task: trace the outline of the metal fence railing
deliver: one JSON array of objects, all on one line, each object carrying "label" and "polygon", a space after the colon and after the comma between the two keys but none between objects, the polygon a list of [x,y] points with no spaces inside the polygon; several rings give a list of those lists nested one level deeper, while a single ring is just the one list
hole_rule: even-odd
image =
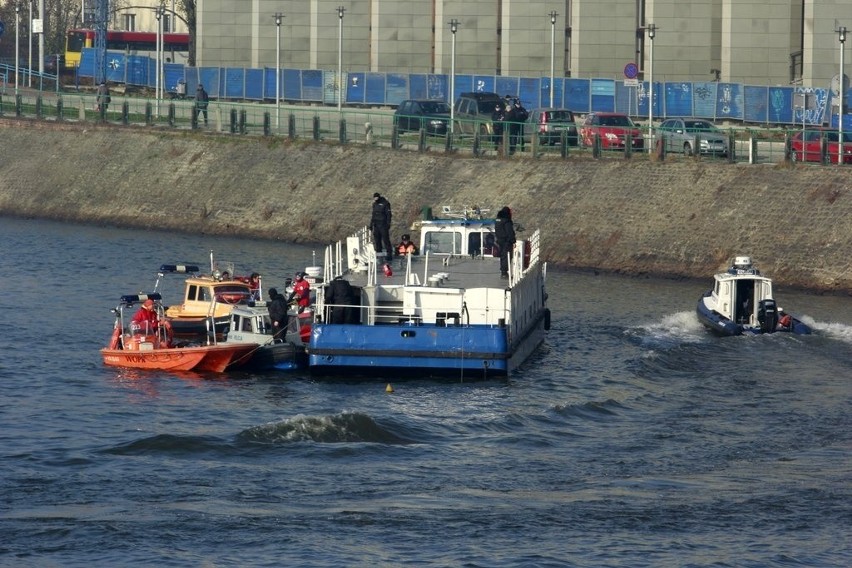
[{"label": "metal fence railing", "polygon": [[[836,137],[819,136],[816,140],[805,143],[796,141],[796,135],[803,129],[731,128],[722,131],[728,141],[729,152],[690,153],[666,143],[668,134],[656,128],[650,135],[643,126],[642,148],[606,149],[594,139],[590,145],[570,145],[567,137],[553,145],[541,143],[536,134],[527,131],[517,140],[516,152],[510,157],[507,149],[512,145],[508,128],[501,138],[479,133],[479,128],[460,128],[466,120],[455,118],[455,135],[432,136],[424,130],[400,133],[395,128],[393,110],[336,108],[327,106],[303,106],[217,101],[209,101],[207,126],[191,99],[155,100],[114,94],[106,109],[98,109],[96,94],[69,94],[46,92],[28,92],[15,95],[0,94],[0,116],[52,121],[86,122],[148,127],[207,131],[237,135],[286,137],[290,139],[342,144],[350,143],[380,146],[406,151],[459,153],[481,157],[574,159],[583,157],[601,159],[707,160],[757,164],[800,161],[816,164],[852,164],[852,133],[843,133],[846,143],[841,147]],[[817,127],[808,126],[806,132],[824,132]],[[476,134],[460,134],[461,129]],[[700,147],[696,139],[693,149]],[[842,151],[843,161],[837,158]]]}]

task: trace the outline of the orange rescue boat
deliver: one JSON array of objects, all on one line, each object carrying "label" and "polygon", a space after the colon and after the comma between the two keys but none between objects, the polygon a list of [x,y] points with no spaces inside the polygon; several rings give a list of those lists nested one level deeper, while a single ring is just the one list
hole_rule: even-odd
[{"label": "orange rescue boat", "polygon": [[[174,344],[170,325],[163,317],[163,310],[160,293],[121,296],[120,305],[112,310],[117,317],[109,346],[101,350],[104,365],[129,368],[174,371],[196,371],[219,372],[238,368],[248,363],[252,355],[260,346],[255,343],[246,343]],[[140,329],[130,323],[126,312],[137,303],[152,299],[159,316],[159,324],[156,329]]]}]

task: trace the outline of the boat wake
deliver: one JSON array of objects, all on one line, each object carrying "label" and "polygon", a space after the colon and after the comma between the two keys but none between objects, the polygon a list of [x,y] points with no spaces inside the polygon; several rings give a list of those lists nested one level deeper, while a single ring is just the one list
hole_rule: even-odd
[{"label": "boat wake", "polygon": [[852,326],[836,322],[819,322],[810,316],[804,315],[800,319],[806,324],[813,329],[816,334],[847,343],[852,344]]},{"label": "boat wake", "polygon": [[275,444],[299,442],[336,443],[354,443],[407,444],[416,443],[397,435],[375,422],[371,417],[362,413],[343,413],[330,416],[308,416],[300,415],[280,421],[253,427],[238,434],[237,441],[268,444]]},{"label": "boat wake", "polygon": [[683,311],[664,316],[660,321],[649,323],[626,329],[625,334],[634,338],[646,346],[661,348],[670,348],[685,344],[698,343],[706,339],[706,332],[693,311]]}]

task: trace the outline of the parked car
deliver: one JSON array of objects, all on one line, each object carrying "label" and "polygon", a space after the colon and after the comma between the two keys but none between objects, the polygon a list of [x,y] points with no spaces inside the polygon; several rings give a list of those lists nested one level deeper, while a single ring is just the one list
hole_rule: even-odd
[{"label": "parked car", "polygon": [[685,155],[690,156],[694,154],[719,156],[726,157],[729,151],[729,141],[727,135],[710,122],[706,120],[694,118],[672,118],[662,122],[656,131],[664,137],[666,150],[672,152],[681,152]]},{"label": "parked car", "polygon": [[624,150],[628,135],[632,140],[632,149],[641,150],[645,147],[642,133],[629,117],[625,114],[605,112],[592,112],[587,115],[581,128],[580,135],[584,146],[593,146],[596,133],[601,137],[601,149]]},{"label": "parked car", "polygon": [[525,126],[525,134],[528,138],[537,133],[542,144],[554,145],[561,142],[562,132],[566,133],[568,145],[577,146],[579,141],[574,113],[568,109],[547,107],[534,109],[529,113],[529,117]]},{"label": "parked car", "polygon": [[394,114],[394,123],[397,127],[399,133],[410,131],[419,131],[423,129],[430,135],[446,136],[451,110],[448,103],[438,100],[404,100],[397,108]]},{"label": "parked car", "polygon": [[[822,140],[825,139],[828,159],[831,163],[837,164],[840,150],[839,131],[834,129],[819,127],[809,127],[805,130],[797,132],[791,139],[791,157],[793,161],[822,162]],[[843,163],[852,163],[852,132],[843,131]]]},{"label": "parked car", "polygon": [[497,105],[505,105],[505,99],[494,92],[466,92],[461,94],[455,104],[455,117],[457,121],[457,132],[472,135],[478,131],[484,138],[493,136],[494,131],[492,120],[492,116]]}]

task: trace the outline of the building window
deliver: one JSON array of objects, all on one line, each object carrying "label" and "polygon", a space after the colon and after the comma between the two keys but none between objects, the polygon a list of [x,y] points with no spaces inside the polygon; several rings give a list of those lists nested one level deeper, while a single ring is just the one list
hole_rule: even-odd
[{"label": "building window", "polygon": [[163,15],[163,33],[170,33],[174,31],[172,28],[172,15],[168,13]]},{"label": "building window", "polygon": [[124,31],[136,31],[135,21],[136,21],[136,14],[124,14]]}]

